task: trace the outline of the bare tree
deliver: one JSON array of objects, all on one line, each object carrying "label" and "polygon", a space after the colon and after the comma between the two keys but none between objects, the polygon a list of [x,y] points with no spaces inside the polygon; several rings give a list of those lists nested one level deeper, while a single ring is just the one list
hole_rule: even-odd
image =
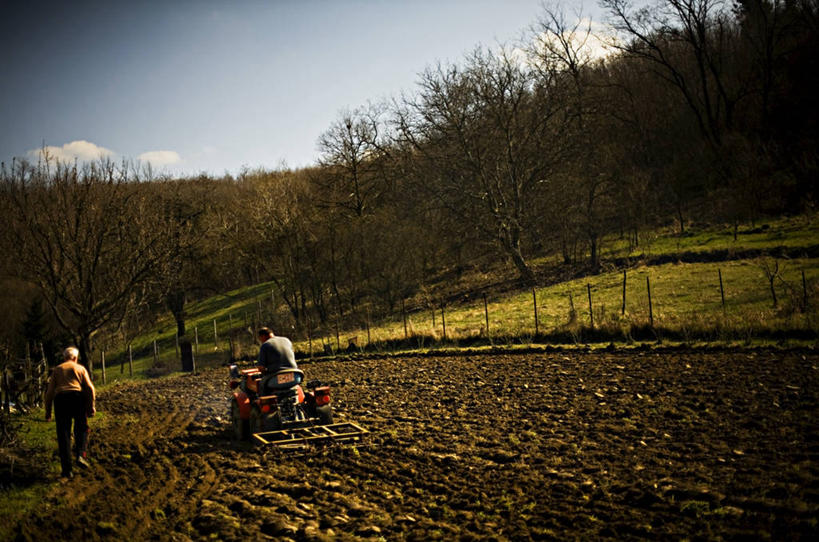
[{"label": "bare tree", "polygon": [[319,162],[325,169],[321,178],[326,180],[324,193],[332,199],[327,203],[344,209],[355,216],[361,217],[372,210],[378,198],[386,188],[384,165],[384,158],[389,150],[382,141],[384,126],[380,119],[383,109],[375,106],[371,106],[367,109],[359,109],[352,112],[345,112],[319,139],[318,145],[322,155]]},{"label": "bare tree", "polygon": [[646,61],[660,77],[676,88],[693,114],[702,135],[714,151],[719,152],[724,142],[724,136],[734,128],[737,105],[747,92],[747,82],[735,72],[739,64],[735,57],[739,40],[738,29],[731,14],[729,4],[723,0],[655,0],[651,5],[635,10],[627,0],[602,0],[600,4],[609,11],[614,27],[623,33],[626,41],[615,41],[611,44],[627,55]]},{"label": "bare tree", "polygon": [[140,185],[139,180],[125,165],[117,168],[112,162],[102,161],[82,168],[53,162],[46,157],[37,167],[22,162],[2,169],[2,196],[6,202],[8,213],[4,218],[19,250],[19,275],[37,286],[62,327],[74,335],[85,363],[91,365],[92,338],[104,326],[117,327],[126,315],[131,302],[149,296],[172,247],[167,239],[170,226]]},{"label": "bare tree", "polygon": [[409,149],[414,178],[422,189],[471,229],[482,232],[485,239],[494,241],[511,260],[524,280],[531,282],[534,276],[523,254],[522,243],[533,218],[531,211],[537,193],[558,163],[567,156],[572,146],[571,121],[556,77],[544,78],[542,74],[556,75],[554,71],[534,71],[516,52],[505,50],[497,54],[477,49],[468,59],[465,68],[439,66],[422,73],[418,97],[405,99],[397,117],[402,145]]}]

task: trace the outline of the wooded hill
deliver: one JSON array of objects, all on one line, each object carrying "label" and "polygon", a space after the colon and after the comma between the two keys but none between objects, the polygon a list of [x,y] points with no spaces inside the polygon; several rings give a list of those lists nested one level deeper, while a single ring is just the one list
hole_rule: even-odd
[{"label": "wooded hill", "polygon": [[662,226],[672,225],[683,239],[692,224],[730,224],[734,231],[770,216],[812,211],[817,197],[817,65],[819,5],[815,0],[764,1],[664,0],[636,12],[623,0],[603,0],[609,14],[608,53],[603,56],[588,47],[595,26],[558,11],[544,11],[524,41],[498,49],[478,48],[458,63],[433,65],[420,75],[417,86],[396,99],[345,112],[319,137],[320,161],[313,167],[297,170],[247,170],[236,176],[169,179],[128,163],[58,164],[46,156],[37,164],[16,161],[2,166],[0,184],[3,260],[3,348],[11,355],[35,343],[77,342],[86,358],[100,339],[115,337],[128,343],[167,310],[174,315],[179,336],[188,333],[186,308],[191,300],[271,280],[275,302],[286,308],[294,332],[325,328],[338,318],[386,315],[448,273],[476,266],[497,271],[493,262],[506,261],[498,282],[514,277],[522,287],[553,280],[533,271],[532,260],[555,258],[569,275],[600,270],[606,242],[620,238],[633,251]]}]

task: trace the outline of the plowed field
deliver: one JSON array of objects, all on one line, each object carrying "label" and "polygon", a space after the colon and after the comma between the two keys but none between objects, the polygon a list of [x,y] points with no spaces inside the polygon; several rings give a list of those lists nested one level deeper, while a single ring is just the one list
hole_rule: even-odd
[{"label": "plowed field", "polygon": [[372,359],[301,364],[308,376],[332,383],[337,421],[353,420],[374,432],[364,445],[334,447],[296,456],[233,442],[229,432],[227,368],[209,369],[199,374],[117,386],[99,395],[100,419],[92,421],[91,470],[68,482],[56,483],[45,504],[15,527],[20,539],[240,540],[277,539],[505,539],[766,538],[816,540],[819,532],[819,355],[794,352],[638,352],[594,353],[570,352]]}]

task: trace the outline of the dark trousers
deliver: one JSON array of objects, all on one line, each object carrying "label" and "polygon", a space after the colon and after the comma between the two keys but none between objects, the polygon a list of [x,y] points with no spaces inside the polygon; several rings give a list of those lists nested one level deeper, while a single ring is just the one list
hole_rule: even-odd
[{"label": "dark trousers", "polygon": [[85,457],[87,450],[89,429],[88,425],[85,395],[81,392],[66,392],[55,395],[54,405],[57,437],[63,475],[71,473],[72,469],[71,444],[72,422],[73,420],[74,446],[75,455]]}]

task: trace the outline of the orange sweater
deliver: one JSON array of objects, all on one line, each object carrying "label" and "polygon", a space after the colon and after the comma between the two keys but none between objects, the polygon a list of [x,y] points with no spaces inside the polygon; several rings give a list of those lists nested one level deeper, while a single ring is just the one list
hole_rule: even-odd
[{"label": "orange sweater", "polygon": [[52,371],[45,397],[45,402],[46,416],[50,418],[54,397],[60,393],[74,391],[85,391],[89,397],[89,412],[95,412],[95,389],[91,381],[87,370],[81,365],[74,361],[66,361],[55,367]]}]

